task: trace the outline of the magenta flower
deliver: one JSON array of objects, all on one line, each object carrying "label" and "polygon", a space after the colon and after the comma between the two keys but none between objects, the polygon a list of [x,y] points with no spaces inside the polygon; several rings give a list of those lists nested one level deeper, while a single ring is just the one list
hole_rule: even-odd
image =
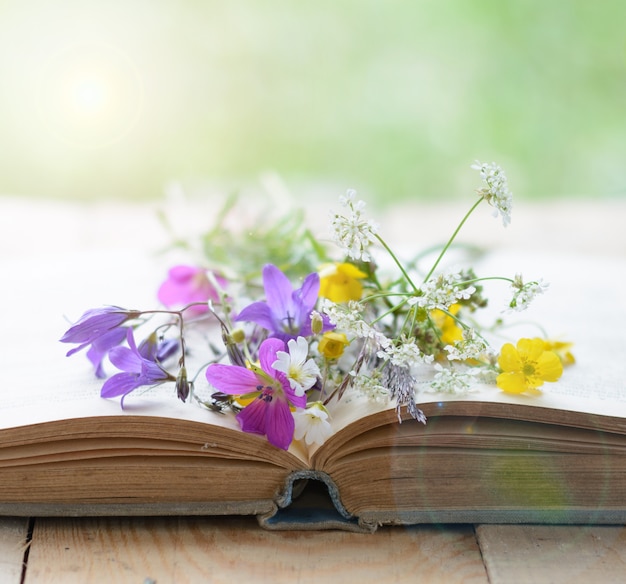
[{"label": "magenta flower", "polygon": [[259,351],[260,366],[252,369],[235,365],[213,364],[206,369],[206,377],[210,384],[218,390],[229,395],[253,395],[257,397],[240,411],[236,417],[243,431],[267,436],[268,441],[276,447],[286,450],[292,442],[295,423],[290,406],[305,408],[307,399],[306,395],[297,396],[283,373],[274,369],[272,365],[277,361],[277,352],[285,350],[285,343],[279,339],[271,338],[265,340],[261,345]]},{"label": "magenta flower", "polygon": [[102,362],[109,350],[118,345],[126,338],[127,327],[120,327],[125,322],[138,317],[140,313],[136,311],[131,311],[112,306],[108,306],[103,308],[91,309],[85,312],[74,325],[67,330],[59,341],[67,343],[80,343],[65,354],[69,356],[89,346],[87,356],[94,366],[96,376],[100,378],[105,376],[102,366]]},{"label": "magenta flower", "polygon": [[[206,302],[210,300],[218,301],[218,295],[214,287],[209,280],[205,269],[197,267],[183,265],[179,265],[169,269],[168,278],[160,287],[157,294],[159,301],[168,308],[177,307],[182,307],[195,302]],[[208,310],[208,306],[198,305],[188,309],[196,314],[203,314]],[[226,281],[216,275],[216,279],[221,286]]]},{"label": "magenta flower", "polygon": [[[253,322],[268,330],[272,336],[287,341],[298,336],[308,336],[312,334],[310,317],[317,300],[320,284],[319,274],[315,273],[308,275],[305,279],[301,288],[294,290],[288,278],[276,266],[269,264],[263,268],[263,281],[265,290],[266,300],[252,303],[240,312],[236,320]],[[333,326],[325,315],[322,315],[323,322],[322,333],[331,330]]]},{"label": "magenta flower", "polygon": [[151,386],[167,381],[176,381],[176,379],[153,361],[144,357],[140,354],[135,342],[132,329],[127,330],[127,340],[129,347],[115,347],[109,351],[109,358],[112,364],[123,372],[115,374],[104,383],[101,389],[101,397],[106,398],[121,396],[121,405],[123,409],[124,397],[137,388],[144,385]]}]

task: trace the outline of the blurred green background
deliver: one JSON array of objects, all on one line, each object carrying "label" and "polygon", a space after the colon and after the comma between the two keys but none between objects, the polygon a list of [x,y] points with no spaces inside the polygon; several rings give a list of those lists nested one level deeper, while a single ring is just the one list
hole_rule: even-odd
[{"label": "blurred green background", "polygon": [[86,199],[107,198],[142,199],[161,197],[166,184],[177,181],[193,190],[200,185],[244,185],[268,170],[277,172],[295,194],[304,197],[324,189],[340,194],[351,186],[375,201],[456,198],[477,186],[473,160],[496,161],[506,169],[515,197],[613,197],[626,195],[626,3],[622,0],[245,0],[54,0],[0,0],[0,193]]}]

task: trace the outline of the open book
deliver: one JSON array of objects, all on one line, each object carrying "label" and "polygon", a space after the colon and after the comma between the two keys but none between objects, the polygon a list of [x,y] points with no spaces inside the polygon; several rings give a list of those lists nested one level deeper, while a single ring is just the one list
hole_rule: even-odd
[{"label": "open book", "polygon": [[333,413],[331,438],[308,452],[298,441],[285,451],[271,445],[261,436],[242,432],[234,419],[177,400],[169,391],[160,397],[160,388],[128,400],[122,412],[118,402],[99,398],[100,383],[93,379],[87,366],[80,368],[64,359],[66,348],[56,342],[65,325],[58,316],[71,307],[94,305],[103,298],[120,297],[112,283],[101,276],[100,262],[131,273],[137,264],[129,254],[90,255],[43,263],[32,275],[21,272],[18,260],[4,262],[5,273],[20,273],[22,286],[2,290],[7,323],[1,356],[4,374],[0,415],[0,512],[7,515],[254,514],[268,528],[342,528],[368,531],[380,525],[431,522],[499,522],[624,523],[626,519],[626,383],[624,373],[623,299],[609,282],[626,273],[624,261],[573,257],[546,258],[519,256],[514,265],[550,266],[551,294],[542,299],[543,320],[575,342],[578,363],[538,397],[518,397],[502,394],[494,387],[481,387],[462,397],[418,391],[418,404],[429,420],[426,426],[409,418],[399,425],[393,407],[382,409],[359,396],[347,397]]}]

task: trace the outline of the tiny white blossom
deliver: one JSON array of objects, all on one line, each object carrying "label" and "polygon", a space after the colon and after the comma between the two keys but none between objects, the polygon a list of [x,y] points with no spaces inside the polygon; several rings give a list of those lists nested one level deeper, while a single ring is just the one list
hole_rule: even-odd
[{"label": "tiny white blossom", "polygon": [[349,372],[353,379],[352,380],[352,387],[360,394],[365,396],[371,401],[375,403],[388,403],[389,399],[389,389],[382,384],[381,379],[381,374],[379,369],[378,369],[371,372],[371,376],[361,372]]},{"label": "tiny white blossom", "polygon": [[377,356],[385,361],[390,361],[393,366],[410,368],[418,364],[429,363],[433,360],[433,355],[425,355],[419,348],[414,339],[409,339],[402,335],[397,344],[390,343],[377,352]]},{"label": "tiny white blossom", "polygon": [[525,283],[524,282],[521,274],[516,274],[513,282],[511,285],[513,296],[507,307],[509,312],[515,311],[520,312],[526,309],[533,300],[539,295],[545,292],[548,288],[549,284],[541,279]]},{"label": "tiny white blossom", "polygon": [[463,285],[463,277],[461,273],[455,272],[447,272],[430,279],[419,287],[419,295],[413,296],[408,300],[409,305],[417,305],[427,310],[432,310],[437,309],[444,310],[448,310],[450,306],[463,299],[469,299],[476,290],[474,286],[470,285]]},{"label": "tiny white blossom", "polygon": [[316,402],[305,409],[298,408],[293,414],[295,424],[294,433],[295,440],[304,440],[307,445],[318,444],[323,444],[328,437],[332,434],[332,429],[329,420],[329,414],[325,407],[319,402]]},{"label": "tiny white blossom", "polygon": [[465,327],[463,330],[463,339],[454,343],[454,345],[447,345],[443,349],[448,352],[447,360],[458,360],[463,361],[471,359],[479,359],[485,354],[491,352],[491,350],[484,338],[477,334],[475,329]]},{"label": "tiny white blossom", "polygon": [[506,227],[511,222],[512,198],[512,194],[509,189],[507,179],[501,167],[493,163],[483,163],[476,161],[472,166],[472,168],[479,171],[482,179],[486,185],[476,191],[479,195],[495,208],[494,216],[501,215],[503,224]]},{"label": "tiny white blossom", "polygon": [[471,389],[471,384],[473,380],[473,371],[468,371],[450,367],[444,367],[438,363],[433,366],[437,371],[430,385],[432,391],[437,392],[461,395],[468,393]]},{"label": "tiny white blossom", "polygon": [[322,312],[327,315],[331,323],[348,335],[358,338],[370,340],[380,347],[385,347],[391,344],[391,340],[387,338],[384,334],[365,321],[362,315],[363,305],[355,300],[340,304],[324,299],[321,305]]},{"label": "tiny white blossom", "polygon": [[283,372],[286,375],[291,387],[297,396],[302,396],[306,390],[310,389],[315,383],[320,373],[318,366],[312,358],[307,360],[308,352],[308,344],[305,338],[300,336],[295,340],[291,338],[288,342],[288,348],[289,352],[281,351],[277,351],[277,360],[271,365],[275,370]]},{"label": "tiny white blossom", "polygon": [[331,213],[331,233],[334,240],[345,252],[352,259],[369,262],[371,258],[369,251],[371,244],[376,240],[375,235],[378,229],[377,224],[371,220],[366,220],[361,215],[366,204],[362,201],[354,201],[356,192],[350,189],[345,197],[341,197],[340,202],[347,210],[347,216],[336,213]]}]

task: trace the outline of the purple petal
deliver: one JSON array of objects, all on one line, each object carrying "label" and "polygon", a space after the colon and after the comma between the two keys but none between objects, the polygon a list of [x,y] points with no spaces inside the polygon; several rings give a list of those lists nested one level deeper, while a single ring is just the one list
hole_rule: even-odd
[{"label": "purple petal", "polygon": [[302,310],[308,315],[315,305],[317,301],[320,285],[320,279],[318,273],[312,273],[306,277],[301,288],[295,292],[299,300]]},{"label": "purple petal", "polygon": [[273,377],[276,377],[277,371],[272,366],[277,359],[277,352],[286,350],[285,344],[282,340],[275,338],[270,338],[265,340],[264,340],[259,349],[259,361],[262,369]]},{"label": "purple petal", "polygon": [[206,377],[208,382],[218,390],[228,394],[239,395],[256,391],[261,382],[255,373],[248,369],[238,366],[219,364],[211,364],[206,371]]},{"label": "purple petal", "polygon": [[159,365],[146,359],[141,359],[142,365],[140,379],[140,385],[152,385],[163,381],[168,380],[169,376]]},{"label": "purple petal", "polygon": [[263,274],[263,279],[267,303],[276,318],[281,319],[289,316],[293,317],[295,313],[292,295],[293,293],[293,288],[289,280],[282,271],[272,264],[269,264],[264,267]]},{"label": "purple petal", "polygon": [[253,322],[266,329],[273,332],[276,328],[276,323],[269,305],[265,302],[254,302],[242,310],[236,317],[235,321]]},{"label": "purple petal", "polygon": [[140,383],[138,383],[138,376],[131,373],[118,373],[107,380],[103,385],[101,389],[101,397],[106,398],[116,397],[120,395],[124,395],[139,387]]},{"label": "purple petal", "polygon": [[140,374],[142,371],[142,359],[137,353],[126,347],[114,347],[109,353],[109,358],[112,364],[118,369],[135,374]]},{"label": "purple petal", "polygon": [[275,397],[269,405],[266,414],[266,426],[265,428],[268,441],[275,446],[282,449],[287,450],[293,438],[295,423],[291,412],[289,406],[286,401]]},{"label": "purple petal", "polygon": [[126,337],[126,331],[125,327],[119,327],[112,330],[95,340],[93,342],[86,355],[95,368],[95,375],[99,378],[105,378],[105,373],[102,364],[104,358],[110,350],[120,344]]},{"label": "purple petal", "polygon": [[237,414],[236,418],[242,430],[245,432],[265,435],[266,421],[266,416],[268,405],[265,400],[257,398],[248,405],[240,412]]},{"label": "purple petal", "polygon": [[118,326],[130,318],[133,318],[133,314],[123,309],[117,307],[109,306],[108,307],[96,309],[91,309],[85,312],[74,325],[67,330],[60,340],[61,342],[78,343],[90,343],[96,338],[104,334],[110,330]]}]

